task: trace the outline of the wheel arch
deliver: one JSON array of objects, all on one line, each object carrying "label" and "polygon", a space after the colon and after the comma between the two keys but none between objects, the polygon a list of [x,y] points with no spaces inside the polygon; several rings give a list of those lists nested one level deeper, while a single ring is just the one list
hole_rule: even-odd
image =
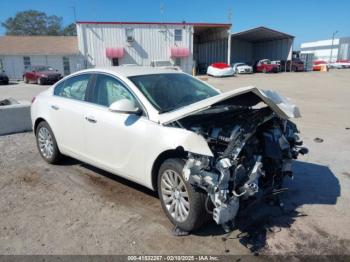
[{"label": "wheel arch", "polygon": [[43,122],[47,122],[49,124],[44,118],[40,117],[36,119],[34,124],[33,129],[34,134],[36,133],[37,125],[38,127],[39,123]]},{"label": "wheel arch", "polygon": [[187,157],[187,153],[182,146],[178,146],[176,149],[172,149],[164,151],[158,155],[158,156],[154,162],[153,164],[151,173],[152,177],[152,186],[155,191],[157,191],[157,186],[158,188],[157,182],[158,174],[160,167],[165,160],[172,158],[183,158]]}]

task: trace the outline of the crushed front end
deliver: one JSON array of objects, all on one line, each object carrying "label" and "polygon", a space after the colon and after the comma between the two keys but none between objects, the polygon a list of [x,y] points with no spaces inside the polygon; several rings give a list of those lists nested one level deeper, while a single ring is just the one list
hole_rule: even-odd
[{"label": "crushed front end", "polygon": [[178,121],[178,125],[194,132],[204,137],[213,153],[214,157],[195,154],[189,152],[183,171],[183,176],[191,185],[207,194],[207,211],[211,213],[216,223],[223,226],[226,231],[231,229],[240,206],[240,202],[259,197],[267,191],[280,190],[284,176],[292,176],[292,160],[297,158],[299,154],[306,154],[308,149],[301,147],[302,142],[299,138],[296,125],[288,119],[280,117],[270,106],[258,108],[242,105],[235,105],[231,103],[224,103],[187,117]]}]

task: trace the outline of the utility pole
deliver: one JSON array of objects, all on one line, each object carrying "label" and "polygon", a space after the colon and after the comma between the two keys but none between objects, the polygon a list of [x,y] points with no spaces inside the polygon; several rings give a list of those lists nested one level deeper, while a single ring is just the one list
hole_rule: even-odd
[{"label": "utility pole", "polygon": [[71,9],[72,7],[74,18],[74,22],[78,21],[77,20],[76,15],[76,7],[74,6],[70,6]]},{"label": "utility pole", "polygon": [[[227,51],[228,49],[227,56],[227,62],[230,66],[231,62],[231,29],[230,27],[227,31],[228,36],[228,40],[227,45],[228,43]],[[228,13],[228,20],[229,24],[233,25],[232,24],[232,8],[229,8]]]},{"label": "utility pole", "polygon": [[330,61],[328,62],[332,63],[333,49],[334,39],[335,35],[339,32],[338,31],[337,29],[334,33],[333,31],[332,39],[331,50],[330,57]]}]

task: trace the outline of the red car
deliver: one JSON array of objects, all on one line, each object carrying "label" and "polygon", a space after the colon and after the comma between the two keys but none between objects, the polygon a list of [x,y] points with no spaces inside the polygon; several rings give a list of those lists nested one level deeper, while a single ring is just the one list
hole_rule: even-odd
[{"label": "red car", "polygon": [[322,67],[326,66],[328,70],[328,63],[325,61],[321,60],[317,60],[313,62],[313,71],[321,71],[322,69]]},{"label": "red car", "polygon": [[40,85],[47,84],[53,84],[60,80],[63,76],[57,70],[49,66],[31,66],[23,75],[23,79],[25,83],[36,83]]},{"label": "red car", "polygon": [[272,72],[276,73],[280,71],[280,65],[276,64],[272,64],[270,60],[268,59],[264,59],[259,61],[258,61],[255,66],[255,71],[257,72],[261,72],[265,73]]}]

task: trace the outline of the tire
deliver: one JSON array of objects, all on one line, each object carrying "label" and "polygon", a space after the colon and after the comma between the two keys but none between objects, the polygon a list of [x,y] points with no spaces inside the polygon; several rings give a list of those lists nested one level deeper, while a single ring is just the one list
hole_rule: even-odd
[{"label": "tire", "polygon": [[23,79],[24,83],[28,84],[29,82],[26,76],[24,76]]},{"label": "tire", "polygon": [[51,164],[57,164],[62,157],[62,156],[58,148],[58,146],[54,135],[50,127],[47,122],[43,121],[38,124],[38,125],[35,131],[37,146],[39,152],[42,158],[47,162]]},{"label": "tire", "polygon": [[38,86],[39,85],[43,85],[43,82],[41,78],[38,78],[37,81]]},{"label": "tire", "polygon": [[264,73],[268,73],[267,72],[266,68],[263,68],[262,72]]},{"label": "tire", "polygon": [[[193,186],[182,178],[182,171],[185,163],[183,159],[174,158],[172,159],[168,159],[164,161],[159,170],[158,177],[158,192],[163,210],[170,221],[176,226],[185,231],[190,232],[200,228],[208,219],[208,215],[205,209],[205,203],[206,195],[201,192],[197,192]],[[174,185],[173,181],[179,182],[178,183],[176,188],[181,190],[174,191],[170,189],[172,185]],[[173,207],[174,212],[169,211],[173,203],[175,203]],[[183,202],[187,200],[188,206]],[[178,212],[175,211],[178,206]]]}]

